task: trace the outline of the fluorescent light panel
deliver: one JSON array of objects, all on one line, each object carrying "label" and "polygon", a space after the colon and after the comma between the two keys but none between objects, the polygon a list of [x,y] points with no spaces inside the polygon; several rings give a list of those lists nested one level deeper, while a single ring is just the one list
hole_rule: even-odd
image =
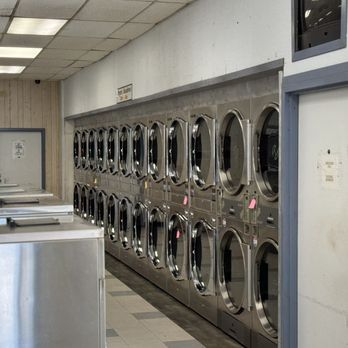
[{"label": "fluorescent light panel", "polygon": [[55,35],[62,27],[68,20],[56,19],[50,19],[28,18],[23,18],[15,17],[12,21],[10,26],[7,32],[9,34],[14,34],[37,35]]},{"label": "fluorescent light panel", "polygon": [[1,66],[0,64],[0,74],[18,74],[22,72],[25,68],[25,66]]},{"label": "fluorescent light panel", "polygon": [[6,47],[2,46],[1,48],[0,46],[0,58],[34,58],[41,52],[42,48],[19,47]]}]

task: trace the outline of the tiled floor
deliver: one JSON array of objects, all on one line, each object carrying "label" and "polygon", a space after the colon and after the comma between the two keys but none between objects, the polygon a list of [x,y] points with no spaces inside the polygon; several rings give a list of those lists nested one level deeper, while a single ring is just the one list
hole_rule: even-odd
[{"label": "tiled floor", "polygon": [[210,348],[241,348],[241,346],[210,323],[133,271],[110,255],[106,254],[106,296],[107,318],[107,338],[108,348],[127,347],[158,348],[156,347],[185,348],[205,347]]},{"label": "tiled floor", "polygon": [[173,348],[186,348],[204,347],[188,333],[169,319],[162,313],[133,291],[118,279],[113,276],[110,272],[106,271],[106,305],[107,327],[106,333],[107,339],[107,348],[114,348],[131,347],[154,348],[166,347]]}]

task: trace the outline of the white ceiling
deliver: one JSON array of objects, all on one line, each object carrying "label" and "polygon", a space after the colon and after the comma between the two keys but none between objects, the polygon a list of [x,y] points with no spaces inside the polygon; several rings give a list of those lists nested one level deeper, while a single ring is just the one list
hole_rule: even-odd
[{"label": "white ceiling", "polygon": [[[0,58],[0,65],[25,65],[26,69],[20,75],[1,75],[0,78],[18,78],[52,80],[60,80],[68,77],[85,67],[97,61],[141,35],[194,0],[0,0],[0,46],[31,47],[44,48],[35,59],[22,59]],[[11,22],[14,17],[65,19],[69,20],[55,36],[6,34]]]}]

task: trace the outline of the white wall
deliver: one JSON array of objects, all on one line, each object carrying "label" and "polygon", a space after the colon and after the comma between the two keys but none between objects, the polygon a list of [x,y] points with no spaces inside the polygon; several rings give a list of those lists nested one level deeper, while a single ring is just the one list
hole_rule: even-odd
[{"label": "white wall", "polygon": [[290,31],[290,5],[288,0],[197,0],[167,20],[158,25],[150,31],[112,54],[100,62],[84,69],[64,82],[65,116],[116,104],[116,88],[133,82],[134,85],[134,99],[175,87],[236,71],[281,58],[289,54],[289,43],[286,33]]},{"label": "white wall", "polygon": [[298,330],[299,348],[339,348],[348,347],[348,263],[347,258],[348,250],[347,214],[345,209],[348,205],[348,139],[347,135],[348,123],[347,111],[348,107],[348,88],[300,96],[299,113],[299,226],[298,250],[299,254],[298,265]]}]

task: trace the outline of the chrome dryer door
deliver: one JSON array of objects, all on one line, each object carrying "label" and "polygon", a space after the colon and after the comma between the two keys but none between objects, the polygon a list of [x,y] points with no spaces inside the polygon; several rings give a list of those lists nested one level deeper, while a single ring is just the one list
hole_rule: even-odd
[{"label": "chrome dryer door", "polygon": [[106,129],[103,128],[99,128],[97,132],[97,168],[98,172],[102,173],[106,172],[107,166],[107,136],[108,134]]},{"label": "chrome dryer door", "polygon": [[80,168],[81,164],[81,134],[79,131],[75,131],[74,136],[73,152],[74,160],[74,164],[75,168]]},{"label": "chrome dryer door", "polygon": [[135,206],[133,212],[133,225],[132,246],[134,251],[139,258],[145,258],[146,256],[147,246],[146,248],[147,240],[148,214],[148,211],[146,207],[142,202],[138,202]]},{"label": "chrome dryer door", "polygon": [[147,128],[141,124],[137,124],[133,130],[132,138],[133,140],[133,153],[132,160],[133,172],[136,178],[140,179],[144,178],[147,174]]},{"label": "chrome dryer door", "polygon": [[266,200],[273,201],[278,200],[279,153],[279,108],[277,104],[270,104],[265,107],[258,120],[254,136],[254,165],[256,182],[262,195]]},{"label": "chrome dryer door", "polygon": [[149,131],[148,158],[148,166],[151,177],[155,182],[159,182],[163,180],[166,174],[165,163],[165,128],[163,123],[155,121],[152,125]]},{"label": "chrome dryer door", "polygon": [[119,239],[118,232],[119,210],[119,202],[117,197],[115,194],[111,194],[108,199],[107,216],[107,234],[110,240],[114,243],[118,241]]},{"label": "chrome dryer door", "polygon": [[149,217],[148,242],[148,255],[152,264],[156,268],[165,268],[165,246],[166,224],[165,222],[166,216],[165,214],[160,208],[156,207],[151,210]]},{"label": "chrome dryer door", "polygon": [[220,180],[223,187],[229,194],[234,195],[238,194],[244,186],[250,184],[250,135],[251,125],[249,120],[243,120],[242,116],[238,110],[234,109],[229,111],[225,116],[219,128],[219,168]]},{"label": "chrome dryer door", "polygon": [[215,120],[205,114],[194,115],[195,120],[192,126],[191,133],[191,172],[194,185],[200,190],[205,190],[215,185]]},{"label": "chrome dryer door", "polygon": [[191,277],[195,287],[199,294],[204,296],[215,295],[215,229],[209,224],[204,219],[199,220],[193,225],[191,237],[190,255]]},{"label": "chrome dryer door", "polygon": [[115,175],[118,171],[119,169],[118,154],[119,136],[118,129],[116,128],[112,127],[108,129],[107,140],[107,169],[110,174]]},{"label": "chrome dryer door", "polygon": [[167,142],[167,165],[168,175],[172,183],[176,185],[181,185],[188,181],[188,123],[177,117],[170,125],[168,129]]},{"label": "chrome dryer door", "polygon": [[120,201],[119,206],[119,230],[120,240],[124,249],[130,249],[132,245],[131,239],[132,235],[132,205],[130,200],[126,197]]},{"label": "chrome dryer door", "polygon": [[180,280],[188,279],[188,255],[189,249],[188,245],[189,237],[189,227],[188,221],[186,217],[179,213],[175,213],[170,216],[168,225],[167,248],[167,261],[169,269],[174,279],[179,281]]},{"label": "chrome dryer door", "polygon": [[130,127],[125,125],[126,126],[122,126],[119,135],[119,168],[123,176],[129,176],[131,173],[132,167],[131,169],[132,163],[132,152],[131,129]]},{"label": "chrome dryer door", "polygon": [[278,338],[278,294],[279,290],[278,277],[278,245],[273,239],[265,239],[258,247],[255,253],[254,274],[254,296],[255,306],[259,320],[262,326],[269,335],[274,338]]}]

